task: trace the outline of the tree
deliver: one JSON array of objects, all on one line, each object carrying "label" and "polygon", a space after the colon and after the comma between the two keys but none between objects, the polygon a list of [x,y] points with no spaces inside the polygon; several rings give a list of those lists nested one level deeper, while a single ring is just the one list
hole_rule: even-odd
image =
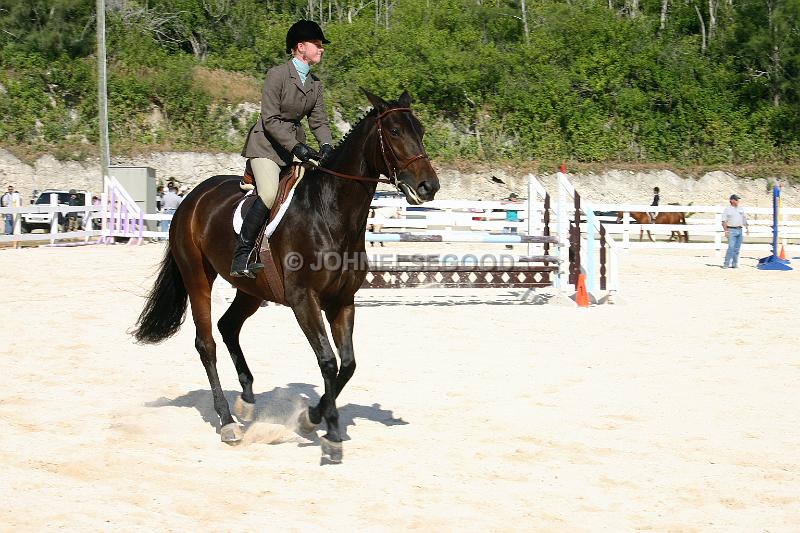
[{"label": "tree", "polygon": [[94,25],[94,3],[83,0],[0,0],[0,45],[10,44],[28,51],[33,51],[51,59],[63,54],[73,57],[78,57],[88,54],[94,47],[95,40]]},{"label": "tree", "polygon": [[789,104],[798,104],[798,75],[800,75],[800,0],[743,0],[738,6],[738,16],[739,24],[728,49],[738,48],[737,56],[742,65],[742,71],[752,88],[759,86],[765,89],[763,96],[769,99],[774,107],[780,107],[787,97]]}]

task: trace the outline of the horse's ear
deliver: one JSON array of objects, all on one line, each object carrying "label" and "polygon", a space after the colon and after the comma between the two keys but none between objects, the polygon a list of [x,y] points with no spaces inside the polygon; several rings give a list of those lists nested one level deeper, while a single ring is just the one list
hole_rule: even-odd
[{"label": "horse's ear", "polygon": [[361,88],[362,91],[368,99],[373,106],[379,113],[383,111],[388,107],[388,103],[386,101],[363,88]]},{"label": "horse's ear", "polygon": [[410,107],[411,102],[411,98],[408,92],[404,91],[401,95],[398,100],[399,105],[402,107],[406,108]]}]

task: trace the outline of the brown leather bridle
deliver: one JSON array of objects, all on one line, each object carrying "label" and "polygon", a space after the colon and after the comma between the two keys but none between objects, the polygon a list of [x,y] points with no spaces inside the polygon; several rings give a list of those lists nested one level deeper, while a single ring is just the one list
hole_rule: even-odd
[{"label": "brown leather bridle", "polygon": [[[397,186],[397,175],[419,159],[429,159],[423,148],[423,152],[410,158],[405,161],[401,161],[390,142],[384,136],[384,131],[382,125],[381,119],[387,115],[394,112],[412,112],[410,108],[403,107],[401,108],[394,108],[386,110],[376,115],[376,125],[380,144],[381,154],[387,169],[391,174],[388,179],[382,178],[373,178],[346,174],[331,170],[318,164],[314,165],[319,171],[346,179],[378,183],[378,182],[391,184]],[[394,166],[390,163],[387,151],[394,160]]]}]

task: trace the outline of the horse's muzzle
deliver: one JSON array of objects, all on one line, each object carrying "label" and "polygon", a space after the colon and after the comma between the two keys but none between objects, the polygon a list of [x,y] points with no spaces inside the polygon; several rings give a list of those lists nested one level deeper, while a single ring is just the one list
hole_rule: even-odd
[{"label": "horse's muzzle", "polygon": [[431,177],[421,179],[417,178],[408,171],[403,171],[398,177],[398,186],[404,193],[409,203],[418,204],[433,200],[440,187],[438,178],[434,173]]}]

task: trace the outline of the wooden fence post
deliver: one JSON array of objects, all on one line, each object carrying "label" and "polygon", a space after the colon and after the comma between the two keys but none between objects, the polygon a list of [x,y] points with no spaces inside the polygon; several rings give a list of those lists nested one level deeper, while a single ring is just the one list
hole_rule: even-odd
[{"label": "wooden fence post", "polygon": [[605,225],[601,223],[600,226],[600,249],[599,253],[600,261],[600,289],[605,291],[607,286],[606,277],[606,232]]},{"label": "wooden fence post", "polygon": [[575,285],[578,281],[578,277],[581,273],[580,252],[580,238],[581,232],[580,228],[581,210],[581,202],[579,193],[575,190],[574,195],[574,218],[570,232],[569,261],[570,259],[568,283]]}]

